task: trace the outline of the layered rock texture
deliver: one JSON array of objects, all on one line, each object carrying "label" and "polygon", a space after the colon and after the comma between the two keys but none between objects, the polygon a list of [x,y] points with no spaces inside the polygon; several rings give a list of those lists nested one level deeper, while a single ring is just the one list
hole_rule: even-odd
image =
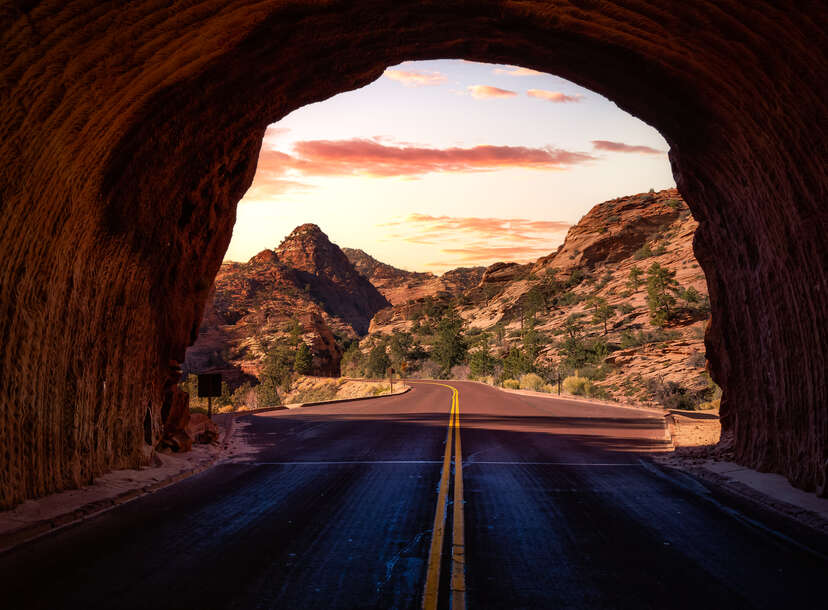
[{"label": "layered rock texture", "polygon": [[211,286],[231,236],[236,204],[251,182],[265,127],[298,107],[368,83],[399,61],[443,57],[516,64],[559,75],[592,89],[657,128],[667,140],[677,185],[699,222],[694,249],[708,279],[713,316],[706,338],[713,376],[723,388],[722,421],[740,463],[784,473],[798,486],[828,492],[826,461],[828,457],[828,234],[826,147],[828,17],[821,3],[733,1],[626,0],[604,1],[419,0],[338,2],[225,0],[111,3],[68,1],[5,3],[0,10],[0,237],[3,255],[0,271],[0,438],[0,506],[85,482],[109,468],[139,466],[158,439],[187,346],[195,340]]},{"label": "layered rock texture", "polygon": [[[623,402],[656,406],[681,406],[695,408],[709,400],[715,392],[705,370],[704,334],[709,310],[705,276],[693,254],[692,243],[697,224],[675,188],[655,193],[643,193],[611,200],[594,206],[577,224],[571,227],[563,244],[554,253],[528,264],[496,263],[487,268],[476,286],[453,292],[419,296],[377,313],[371,324],[371,334],[360,344],[366,352],[381,338],[401,331],[413,333],[414,340],[429,352],[434,341],[433,326],[425,324],[428,307],[454,308],[464,321],[465,333],[473,344],[479,344],[485,335],[489,350],[500,363],[512,347],[524,348],[523,333],[527,313],[531,310],[542,347],[535,363],[542,370],[562,363],[562,343],[567,339],[566,323],[575,320],[585,344],[600,340],[607,348],[606,364],[598,372],[594,385],[600,396]],[[691,302],[677,297],[672,318],[664,327],[653,325],[647,299],[647,270],[655,263],[675,273],[677,293],[687,295],[692,290]],[[596,298],[611,308],[605,323],[594,319]],[[631,282],[631,270],[637,268],[641,274]]]},{"label": "layered rock texture", "polygon": [[245,263],[228,262],[222,265],[216,277],[214,290],[206,308],[198,339],[187,351],[184,368],[186,373],[219,371],[232,387],[259,373],[265,356],[272,347],[295,332],[313,351],[313,374],[327,376],[338,375],[341,347],[336,338],[355,338],[365,334],[375,313],[390,304],[366,278],[358,272],[342,251],[316,225],[306,224],[296,228],[275,250],[264,250]]},{"label": "layered rock texture", "polygon": [[440,276],[425,272],[412,272],[400,269],[381,262],[359,249],[345,248],[343,250],[358,271],[372,283],[392,305],[402,304],[411,300],[437,294],[442,292],[454,293],[477,286],[486,268],[481,267],[457,268],[449,271]]}]

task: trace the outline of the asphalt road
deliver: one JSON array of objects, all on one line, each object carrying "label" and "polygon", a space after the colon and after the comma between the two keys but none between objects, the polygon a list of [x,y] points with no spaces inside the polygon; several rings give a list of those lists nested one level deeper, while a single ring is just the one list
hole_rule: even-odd
[{"label": "asphalt road", "polygon": [[[403,396],[247,416],[237,420],[251,450],[204,473],[0,556],[0,605],[4,608],[177,608],[420,608],[427,578],[436,578],[439,607],[500,608],[823,608],[827,564],[748,522],[713,500],[692,480],[667,476],[647,460],[648,453],[665,448],[662,419],[642,412],[579,402],[519,396],[472,383],[449,382],[458,389],[462,471],[441,482],[446,454],[451,461],[457,446],[447,445],[452,391],[447,387],[422,383]],[[444,542],[432,545],[441,493],[446,503]]]}]

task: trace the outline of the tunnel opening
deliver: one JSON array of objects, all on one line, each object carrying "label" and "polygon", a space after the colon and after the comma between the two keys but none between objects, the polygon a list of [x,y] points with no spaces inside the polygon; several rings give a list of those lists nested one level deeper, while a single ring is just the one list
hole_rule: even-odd
[{"label": "tunnel opening", "polygon": [[[707,276],[713,316],[705,339],[713,378],[723,387],[722,422],[739,463],[784,474],[797,486],[826,493],[828,301],[824,157],[825,45],[801,43],[826,39],[818,9],[738,2],[723,8],[715,3],[528,3],[378,2],[272,5],[236,4],[233,11],[183,11],[179,4],[132,3],[125,11],[84,11],[80,0],[59,6],[40,4],[4,20],[3,70],[12,102],[2,124],[3,245],[9,248],[0,285],[4,367],[2,427],[10,448],[0,463],[2,506],[78,484],[107,469],[138,466],[144,459],[139,431],[147,401],[157,417],[171,389],[166,380],[177,371],[197,333],[211,285],[230,240],[237,203],[251,183],[266,126],[299,107],[369,83],[400,61],[449,57],[524,66],[563,77],[608,97],[661,132],[670,146],[670,159],[677,186],[699,223],[694,240],[695,253]],[[103,377],[113,384],[101,403],[97,390]],[[58,55],[67,68],[60,77],[49,68]],[[60,451],[65,434],[79,451]],[[102,356],[77,367],[91,352]],[[132,53],[135,40],[151,42]],[[66,431],[60,422],[81,422]]]},{"label": "tunnel opening", "polygon": [[[695,221],[674,186],[665,142],[657,132],[596,93],[559,78],[520,66],[439,60],[392,65],[371,85],[298,110],[267,128],[252,185],[239,204],[234,232],[194,344],[187,349],[182,388],[190,394],[191,408],[207,412],[206,400],[195,398],[195,372],[221,372],[229,388],[214,404],[222,412],[355,394],[357,388],[310,377],[382,378],[389,367],[408,377],[472,378],[492,383],[679,409],[718,408],[719,389],[705,371],[703,335],[710,312],[705,277],[691,251]],[[446,360],[437,330],[455,316],[459,322],[453,339],[458,352]],[[310,361],[296,365],[297,351],[308,350]]]}]

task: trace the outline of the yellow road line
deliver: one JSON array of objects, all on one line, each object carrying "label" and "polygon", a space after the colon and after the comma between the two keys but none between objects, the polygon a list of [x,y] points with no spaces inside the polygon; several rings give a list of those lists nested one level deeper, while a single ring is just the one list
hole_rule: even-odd
[{"label": "yellow road line", "polygon": [[463,483],[462,472],[462,455],[460,435],[459,391],[455,389],[454,399],[455,403],[455,477],[453,517],[452,564],[451,587],[451,610],[465,610],[465,550],[464,517]]},{"label": "yellow road line", "polygon": [[452,435],[454,438],[454,452],[455,464],[451,569],[450,590],[451,606],[453,610],[465,610],[465,561],[462,456],[460,441],[459,390],[453,386],[437,383],[437,384],[452,390],[450,417],[436,509],[422,606],[424,610],[436,610],[438,601],[443,542],[445,530],[446,510],[452,449]]},{"label": "yellow road line", "polygon": [[422,606],[424,610],[436,610],[438,600],[441,560],[445,527],[447,497],[448,493],[452,443],[452,430],[454,425],[455,411],[454,388],[453,387],[450,418],[438,495],[433,527]]}]

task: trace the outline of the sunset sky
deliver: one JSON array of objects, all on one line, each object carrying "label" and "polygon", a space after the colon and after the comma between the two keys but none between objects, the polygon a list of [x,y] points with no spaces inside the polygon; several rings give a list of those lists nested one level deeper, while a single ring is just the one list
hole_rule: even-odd
[{"label": "sunset sky", "polygon": [[410,62],[388,68],[383,76],[368,86],[299,109],[267,129],[253,185],[239,204],[237,222],[225,260],[245,261],[263,249],[276,247],[296,225],[314,222],[338,245],[363,249],[380,260],[405,269],[439,273],[458,266],[486,265],[501,260],[525,262],[550,253],[564,238],[567,228],[597,203],[622,195],[675,186],[667,157],[667,144],[656,130],[616,107],[612,101],[560,78],[522,68],[451,60]]}]

